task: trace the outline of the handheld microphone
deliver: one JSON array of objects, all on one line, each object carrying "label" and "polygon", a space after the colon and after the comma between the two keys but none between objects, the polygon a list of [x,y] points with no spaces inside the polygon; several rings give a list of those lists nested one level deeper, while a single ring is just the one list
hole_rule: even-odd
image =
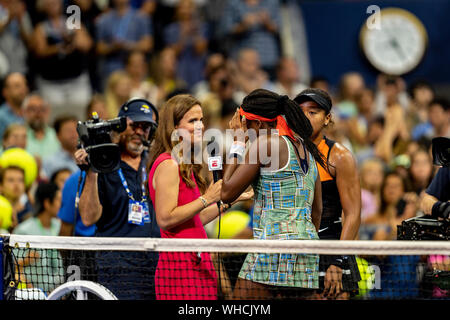
[{"label": "handheld microphone", "polygon": [[[218,153],[219,147],[217,142],[216,142],[214,137],[213,136],[211,140],[207,145],[207,150],[209,155],[208,160],[208,168],[210,172],[212,170],[214,183],[221,179],[222,163],[222,158]],[[217,203],[220,211],[220,202]]]},{"label": "handheld microphone", "polygon": [[[217,142],[215,141],[215,137],[212,137],[210,141],[207,145],[207,151],[209,156],[208,159],[208,168],[210,172],[212,170],[214,183],[221,179],[222,164],[222,159],[221,155],[218,155],[219,146]],[[221,215],[220,213],[221,209],[222,201],[218,201],[217,204],[219,210],[218,219],[218,234],[217,238],[220,239],[221,223]],[[221,275],[221,268],[219,268],[218,273],[218,280],[219,288],[223,287],[222,286]],[[218,295],[219,299],[223,299],[223,291],[218,289]],[[220,254],[218,251],[217,257],[220,262]]]}]

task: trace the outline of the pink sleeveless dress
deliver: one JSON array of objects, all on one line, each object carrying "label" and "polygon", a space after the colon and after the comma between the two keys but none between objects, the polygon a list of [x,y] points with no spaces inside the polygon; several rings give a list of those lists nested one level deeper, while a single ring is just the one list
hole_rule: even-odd
[{"label": "pink sleeveless dress", "polygon": [[[156,294],[158,300],[217,300],[217,276],[209,253],[187,252],[160,252],[159,259],[155,276]],[[161,230],[161,238],[206,238],[208,237],[198,214],[189,220],[169,230]],[[178,202],[178,207],[187,204],[197,199],[201,194],[198,187],[193,188],[189,188],[180,177]],[[152,184],[154,173],[160,163],[171,158],[170,153],[162,153],[155,161],[151,168],[149,175],[149,193],[152,201],[155,205],[155,191]],[[191,178],[195,182],[193,174]]]}]

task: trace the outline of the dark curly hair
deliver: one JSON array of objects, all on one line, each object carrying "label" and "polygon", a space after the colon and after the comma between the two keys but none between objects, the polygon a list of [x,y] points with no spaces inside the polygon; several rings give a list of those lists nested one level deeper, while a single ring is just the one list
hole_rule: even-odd
[{"label": "dark curly hair", "polygon": [[264,89],[256,89],[245,97],[241,106],[245,112],[247,112],[267,118],[275,118],[279,115],[284,115],[290,128],[297,134],[299,135],[308,151],[312,154],[314,158],[320,165],[325,166],[325,162],[323,156],[320,152],[315,144],[310,140],[313,130],[311,124],[297,103],[286,96],[282,96],[274,92]]}]

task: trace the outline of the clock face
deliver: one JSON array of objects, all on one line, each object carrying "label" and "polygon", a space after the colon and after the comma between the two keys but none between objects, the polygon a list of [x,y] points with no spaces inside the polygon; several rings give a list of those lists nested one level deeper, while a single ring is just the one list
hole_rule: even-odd
[{"label": "clock face", "polygon": [[426,31],[422,23],[412,14],[406,10],[395,8],[388,8],[380,11],[380,18],[378,26],[365,23],[361,30],[360,39],[363,51],[370,63],[377,69],[385,74],[396,75],[402,75],[414,69],[420,62],[425,52],[427,44],[427,36]]}]

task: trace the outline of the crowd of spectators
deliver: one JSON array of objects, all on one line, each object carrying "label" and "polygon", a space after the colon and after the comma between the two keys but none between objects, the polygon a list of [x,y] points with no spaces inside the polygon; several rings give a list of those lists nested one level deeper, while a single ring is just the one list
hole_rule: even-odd
[{"label": "crowd of spectators", "polygon": [[[450,102],[436,95],[431,82],[420,80],[407,84],[402,78],[380,74],[375,87],[366,86],[363,76],[356,71],[345,73],[335,91],[325,77],[318,75],[305,84],[300,81],[301,71],[294,57],[285,56],[280,45],[280,0],[239,0],[217,1],[185,0],[172,1],[164,0],[0,0],[0,53],[7,63],[0,66],[2,84],[0,114],[0,166],[9,151],[15,151],[18,158],[31,154],[37,168],[34,181],[26,181],[34,167],[30,161],[2,167],[0,177],[0,196],[11,205],[10,218],[0,215],[0,227],[6,232],[32,232],[44,235],[59,234],[57,216],[61,196],[48,183],[62,190],[66,179],[78,171],[73,155],[78,146],[77,121],[86,121],[95,110],[103,120],[115,117],[121,105],[132,97],[141,97],[149,100],[159,109],[169,97],[181,93],[191,93],[202,102],[206,128],[226,129],[228,122],[245,95],[257,88],[265,88],[293,98],[306,87],[316,87],[328,91],[333,99],[333,118],[326,136],[341,143],[355,155],[360,172],[362,191],[362,222],[358,239],[371,240],[396,240],[396,226],[406,219],[421,215],[419,201],[437,169],[432,165],[431,138],[439,136],[450,137]],[[66,10],[71,4],[80,7],[80,26],[74,29],[68,28]],[[248,206],[240,209],[251,211]]]}]

